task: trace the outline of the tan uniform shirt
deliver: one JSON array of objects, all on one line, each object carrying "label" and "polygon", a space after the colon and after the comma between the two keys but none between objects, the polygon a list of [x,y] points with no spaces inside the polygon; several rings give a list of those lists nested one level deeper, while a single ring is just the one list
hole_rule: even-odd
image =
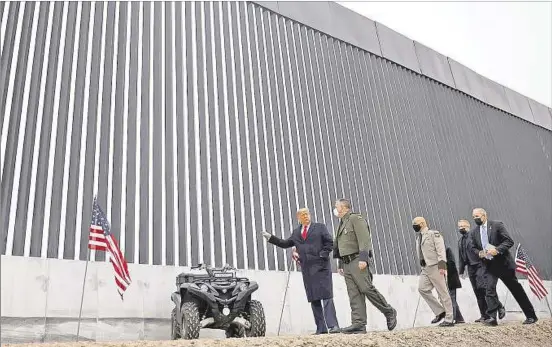
[{"label": "tan uniform shirt", "polygon": [[439,269],[446,269],[446,251],[443,238],[440,232],[426,228],[418,234],[416,244],[417,248],[417,252],[420,262],[423,258],[426,266],[438,265]]}]

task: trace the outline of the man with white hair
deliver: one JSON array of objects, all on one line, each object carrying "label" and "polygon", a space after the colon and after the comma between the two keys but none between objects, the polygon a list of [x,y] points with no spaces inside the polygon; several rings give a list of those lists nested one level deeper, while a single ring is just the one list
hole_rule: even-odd
[{"label": "man with white hair", "polygon": [[333,248],[332,236],[324,224],[311,222],[311,216],[308,208],[302,208],[297,211],[297,218],[300,226],[293,230],[291,236],[284,240],[264,231],[262,233],[263,237],[270,243],[282,248],[294,247],[294,259],[300,263],[307,298],[311,305],[317,329],[315,334],[336,333],[340,332],[333,300],[333,289],[332,272],[330,260],[330,254]]},{"label": "man with white hair", "polygon": [[534,324],[538,319],[535,313],[533,306],[523,288],[517,279],[515,272],[516,265],[511,255],[509,250],[514,244],[514,242],[508,233],[504,224],[500,221],[488,220],[486,211],[482,208],[475,208],[472,213],[473,218],[476,224],[470,233],[469,244],[473,253],[477,254],[484,264],[483,273],[486,290],[485,295],[487,306],[487,314],[489,318],[483,322],[487,325],[492,326],[498,325],[497,318],[497,312],[499,312],[499,318],[502,319],[505,313],[500,312],[502,305],[499,300],[496,290],[496,286],[499,278],[504,283],[515,299],[526,316],[526,320],[522,324]]}]

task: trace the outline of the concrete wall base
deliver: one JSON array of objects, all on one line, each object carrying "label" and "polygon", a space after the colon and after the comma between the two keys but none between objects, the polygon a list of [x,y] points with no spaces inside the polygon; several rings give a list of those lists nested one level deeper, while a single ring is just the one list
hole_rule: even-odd
[{"label": "concrete wall base", "polygon": [[[68,260],[1,256],[1,307],[2,343],[75,340],[85,266],[85,262]],[[86,280],[80,335],[83,340],[157,340],[170,338],[170,313],[173,306],[169,296],[175,289],[175,278],[178,273],[185,271],[185,267],[143,265],[128,264],[133,281],[122,300],[117,293],[110,264],[105,262],[89,262]],[[262,271],[244,270],[239,273],[258,282],[260,287],[253,297],[263,303],[267,322],[267,335],[276,335],[283,304],[281,335],[307,334],[315,330],[310,305],[306,300],[301,274],[297,272]],[[418,276],[374,275],[374,284],[398,312],[398,329],[429,325],[433,315],[426,303],[420,298],[417,291]],[[345,284],[342,276],[334,274],[334,296],[339,322],[342,327],[350,325],[350,310]],[[458,291],[458,301],[466,321],[472,321],[479,317],[476,302],[468,279],[462,281],[463,288]],[[498,291],[500,299],[507,308],[506,320],[520,320],[524,318],[518,305],[500,281]],[[384,316],[368,303],[368,330],[387,330]],[[550,311],[545,300],[538,300],[530,290],[526,280],[520,280],[540,317],[550,317]],[[216,330],[204,330],[201,337],[224,337],[224,332]],[[552,302],[552,283],[546,280],[545,284],[549,291],[548,300]],[[284,302],[284,294],[289,274],[289,286]]]}]

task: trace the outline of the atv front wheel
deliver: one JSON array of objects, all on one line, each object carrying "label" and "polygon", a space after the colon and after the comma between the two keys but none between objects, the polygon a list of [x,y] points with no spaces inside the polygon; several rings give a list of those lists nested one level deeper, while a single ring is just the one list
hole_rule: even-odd
[{"label": "atv front wheel", "polygon": [[180,335],[182,338],[187,340],[199,338],[200,328],[200,317],[197,305],[193,302],[185,302],[182,306],[181,310],[182,312],[182,321],[180,327]]},{"label": "atv front wheel", "polygon": [[259,301],[255,300],[251,300],[248,306],[248,315],[249,321],[251,326],[246,332],[247,337],[260,337],[265,336],[266,328],[265,316],[263,306]]},{"label": "atv front wheel", "polygon": [[172,312],[171,313],[171,338],[172,340],[176,340],[180,338],[180,329],[177,321],[176,314],[176,308],[173,308]]}]

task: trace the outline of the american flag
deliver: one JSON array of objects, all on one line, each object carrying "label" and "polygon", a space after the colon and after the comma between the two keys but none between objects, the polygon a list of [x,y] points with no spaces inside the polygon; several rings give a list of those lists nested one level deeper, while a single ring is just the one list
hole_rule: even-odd
[{"label": "american flag", "polygon": [[531,291],[541,300],[546,297],[548,293],[541,278],[540,277],[537,270],[534,265],[530,262],[529,258],[521,246],[520,243],[517,248],[515,260],[516,266],[516,271],[527,276],[529,283]]},{"label": "american flag", "polygon": [[131,283],[131,280],[127,263],[124,256],[119,248],[116,240],[110,232],[110,225],[105,214],[97,202],[96,197],[93,204],[92,219],[90,230],[88,248],[92,250],[102,251],[106,251],[110,261],[113,267],[115,280],[119,294],[123,300],[123,294]]}]

